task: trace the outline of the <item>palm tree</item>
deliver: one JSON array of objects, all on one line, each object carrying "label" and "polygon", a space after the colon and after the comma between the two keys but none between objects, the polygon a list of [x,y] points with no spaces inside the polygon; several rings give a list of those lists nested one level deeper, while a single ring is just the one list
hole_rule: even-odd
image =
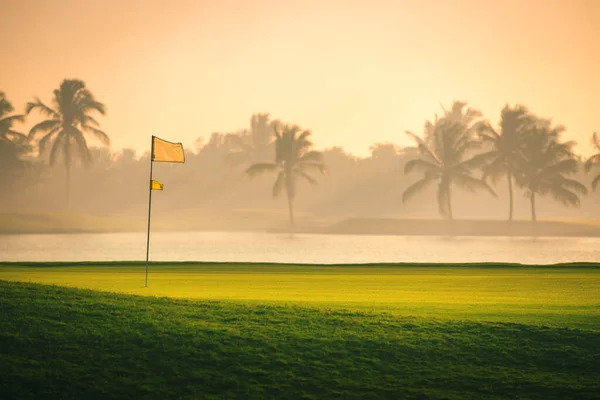
[{"label": "palm tree", "polygon": [[6,99],[5,93],[0,91],[0,141],[6,142],[10,141],[11,142],[21,139],[25,139],[26,136],[12,129],[13,123],[17,121],[22,122],[24,121],[24,115],[13,115],[9,116],[8,114],[14,111],[12,104]]},{"label": "palm tree", "polygon": [[474,119],[479,116],[478,112],[470,108],[463,113],[464,103],[455,102],[451,111],[446,111],[444,117],[440,119],[436,118],[434,123],[427,121],[425,125],[424,140],[409,131],[405,132],[416,141],[420,157],[409,161],[405,165],[404,171],[406,175],[415,169],[423,172],[423,178],[415,183],[405,190],[402,200],[404,204],[418,192],[423,190],[431,184],[437,181],[437,201],[440,214],[452,221],[453,215],[451,201],[451,189],[452,185],[472,191],[483,188],[495,196],[494,191],[483,181],[472,176],[472,169],[477,167],[481,164],[481,160],[477,158],[468,158],[469,152],[479,147],[479,143],[474,134]]},{"label": "palm tree", "polygon": [[501,110],[500,131],[495,131],[487,121],[480,123],[477,128],[481,139],[484,145],[488,145],[489,150],[478,156],[486,161],[483,167],[483,180],[490,178],[496,185],[502,176],[506,175],[508,184],[509,202],[509,211],[508,220],[512,222],[514,206],[513,191],[513,183],[514,169],[518,158],[523,135],[525,131],[531,123],[532,118],[529,113],[526,107],[517,105],[512,109],[507,105]]},{"label": "palm tree", "polygon": [[[592,137],[592,142],[595,148],[598,152],[592,156],[585,162],[584,167],[586,172],[590,171],[594,165],[600,165],[600,139],[595,132]],[[600,181],[600,172],[593,180],[591,185],[593,190],[595,191],[596,187]]]},{"label": "palm tree", "polygon": [[19,163],[19,154],[25,152],[28,148],[26,141],[26,136],[14,130],[13,129],[13,123],[17,121],[24,121],[24,115],[6,115],[15,110],[12,105],[6,98],[4,93],[0,91],[0,161],[6,165],[15,165]]},{"label": "palm tree", "polygon": [[227,156],[232,165],[238,165],[244,163],[253,163],[265,161],[265,157],[272,144],[273,135],[273,129],[271,125],[270,116],[268,113],[253,114],[250,120],[250,131],[245,129],[238,133],[229,133],[225,137],[229,144],[233,149]]},{"label": "palm tree", "polygon": [[318,182],[307,173],[311,170],[316,170],[322,174],[326,174],[326,170],[321,152],[311,150],[312,144],[308,138],[311,133],[307,130],[302,130],[296,125],[285,125],[282,127],[277,123],[273,125],[273,129],[275,136],[275,163],[258,163],[254,164],[247,169],[246,173],[251,177],[267,171],[274,171],[278,173],[272,192],[274,198],[278,197],[284,189],[288,200],[289,220],[290,229],[293,229],[294,224],[293,201],[295,197],[297,178],[303,178],[313,185]]},{"label": "palm tree", "polygon": [[33,126],[29,133],[29,138],[34,138],[39,133],[44,134],[39,143],[40,156],[45,156],[50,149],[49,159],[52,166],[57,162],[59,153],[62,153],[65,166],[67,200],[69,196],[70,180],[70,170],[73,159],[72,154],[77,152],[86,166],[91,162],[91,155],[87,145],[84,133],[91,134],[107,147],[110,143],[109,137],[98,128],[100,124],[89,114],[96,112],[105,115],[105,106],[96,100],[83,81],[65,79],[61,84],[59,89],[55,90],[51,108],[36,98],[34,102],[29,102],[26,107],[27,115],[36,109],[43,115],[49,118]]},{"label": "palm tree", "polygon": [[537,221],[535,202],[536,195],[542,195],[551,194],[554,199],[566,205],[579,206],[580,200],[577,194],[587,194],[587,188],[576,180],[568,179],[565,175],[572,175],[578,171],[578,162],[572,150],[575,142],[571,141],[563,143],[559,143],[560,134],[564,131],[564,127],[560,126],[552,127],[549,120],[539,120],[533,129],[529,130],[524,138],[521,149],[521,156],[515,171],[515,176],[517,184],[526,190],[525,196],[530,198],[532,222]]}]

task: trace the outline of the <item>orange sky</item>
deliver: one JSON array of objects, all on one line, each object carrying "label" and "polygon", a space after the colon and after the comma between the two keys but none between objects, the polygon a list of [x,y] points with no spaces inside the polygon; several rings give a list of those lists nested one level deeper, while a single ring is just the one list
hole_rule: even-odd
[{"label": "orange sky", "polygon": [[491,0],[301,1],[234,0],[202,1],[109,0],[99,1],[63,0],[4,0],[0,1],[2,47],[0,69],[0,88],[20,111],[35,95],[47,102],[64,77],[84,79],[96,97],[107,105],[108,114],[100,123],[112,140],[112,148],[132,147],[140,151],[149,151],[151,133],[191,148],[196,137],[245,128],[253,112],[270,112],[273,116],[312,130],[318,148],[340,145],[356,155],[366,155],[372,143],[389,141],[402,145],[409,144],[405,129],[421,133],[424,122],[454,100],[466,100],[496,124],[503,104],[523,103],[536,113],[568,126],[566,137],[579,141],[578,152],[588,156],[591,133],[600,129],[600,0]]}]

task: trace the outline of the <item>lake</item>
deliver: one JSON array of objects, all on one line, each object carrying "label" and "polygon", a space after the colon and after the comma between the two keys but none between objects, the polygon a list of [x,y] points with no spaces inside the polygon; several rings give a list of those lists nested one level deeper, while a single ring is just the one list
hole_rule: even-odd
[{"label": "lake", "polygon": [[[298,234],[292,237],[285,234],[272,234],[260,232],[156,232],[151,234],[150,261],[227,261],[250,262],[315,263],[436,262],[515,262],[529,264],[544,264],[581,261],[590,262],[600,262],[600,237],[546,237],[542,238],[520,237],[452,237],[361,235],[324,235]],[[62,234],[0,235],[0,261],[144,261],[146,254],[146,233],[93,233],[89,234]]]}]

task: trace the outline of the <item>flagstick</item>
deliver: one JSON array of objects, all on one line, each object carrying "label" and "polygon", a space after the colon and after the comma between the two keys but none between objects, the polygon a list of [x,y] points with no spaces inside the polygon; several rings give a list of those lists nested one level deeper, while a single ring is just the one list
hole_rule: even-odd
[{"label": "flagstick", "polygon": [[150,170],[149,193],[149,201],[148,220],[147,243],[146,265],[145,278],[145,287],[148,287],[148,272],[149,250],[150,231],[151,211],[152,189],[152,169],[153,165],[154,147],[154,136],[152,136],[152,141],[150,159]]}]

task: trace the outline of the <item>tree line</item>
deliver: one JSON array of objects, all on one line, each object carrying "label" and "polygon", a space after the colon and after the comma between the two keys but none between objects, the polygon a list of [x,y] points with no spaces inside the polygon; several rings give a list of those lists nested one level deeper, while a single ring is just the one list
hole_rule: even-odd
[{"label": "tree line", "polygon": [[[481,113],[462,102],[454,102],[449,109],[425,124],[422,135],[406,132],[415,142],[415,147],[404,148],[404,175],[420,174],[421,178],[404,190],[402,197],[404,204],[430,187],[434,187],[439,214],[450,220],[454,218],[452,201],[454,189],[472,191],[482,190],[495,198],[497,185],[504,179],[509,195],[508,220],[513,220],[515,188],[521,190],[529,200],[532,220],[537,220],[536,198],[547,196],[567,206],[579,206],[581,196],[588,193],[587,187],[574,178],[582,163],[573,150],[575,142],[561,140],[565,128],[537,116],[521,105],[506,106],[501,110],[499,123],[494,127]],[[5,181],[28,169],[60,165],[64,168],[65,191],[69,197],[72,165],[90,166],[94,157],[86,138],[92,136],[108,147],[110,143],[108,135],[102,131],[93,114],[105,114],[105,106],[96,100],[82,80],[64,80],[54,92],[50,106],[36,99],[26,104],[24,115],[14,113],[14,107],[0,91],[0,162]],[[199,152],[212,148],[212,156],[221,157],[232,168],[242,168],[250,178],[269,171],[276,175],[270,194],[274,197],[286,194],[290,226],[294,224],[294,204],[300,180],[316,185],[315,173],[326,174],[328,169],[322,152],[314,150],[310,140],[311,132],[296,125],[270,119],[269,114],[254,114],[250,121],[250,129],[229,133],[214,133],[207,143],[198,143]],[[587,173],[600,163],[600,142],[595,133],[591,140],[597,152],[582,164]],[[15,131],[13,124],[37,116],[41,118],[27,134]],[[377,152],[395,151],[391,143],[372,147],[373,158],[378,157]],[[595,190],[600,180],[600,172],[591,180],[591,188]],[[37,163],[27,159],[27,154],[36,154]]]}]

